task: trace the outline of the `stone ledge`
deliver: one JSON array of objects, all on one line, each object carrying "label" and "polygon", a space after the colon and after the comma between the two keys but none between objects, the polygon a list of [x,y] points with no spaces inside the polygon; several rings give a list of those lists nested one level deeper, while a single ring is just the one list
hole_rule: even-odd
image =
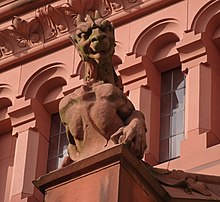
[{"label": "stone ledge", "polygon": [[[169,171],[161,169],[155,169],[144,162],[139,160],[131,154],[128,148],[124,145],[118,145],[101,152],[63,168],[47,174],[33,181],[34,185],[45,194],[45,202],[51,202],[58,198],[62,201],[68,202],[68,200],[73,201],[73,199],[85,202],[94,202],[98,200],[111,201],[134,201],[138,202],[147,201],[184,201],[188,202],[193,201],[220,201],[220,197],[218,193],[220,189],[220,177],[215,176],[199,175],[188,173],[181,171]],[[190,188],[190,186],[186,187],[188,182],[192,183],[192,179],[196,179],[196,188],[194,185]],[[206,186],[200,189],[199,185]]]}]

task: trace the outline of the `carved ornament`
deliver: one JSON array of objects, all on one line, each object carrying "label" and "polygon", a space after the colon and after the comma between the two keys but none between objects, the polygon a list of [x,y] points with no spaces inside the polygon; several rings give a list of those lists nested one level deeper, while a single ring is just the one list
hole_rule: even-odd
[{"label": "carved ornament", "polygon": [[23,19],[19,17],[13,17],[12,24],[8,27],[4,29],[0,30],[0,59],[3,59],[11,55],[18,55],[22,52],[27,50],[39,44],[48,42],[68,32],[72,32],[76,29],[75,20],[77,15],[79,14],[83,16],[87,14],[92,14],[95,10],[99,10],[102,16],[103,17],[107,17],[113,14],[130,8],[140,3],[140,0],[67,0],[67,2],[59,6],[55,7],[49,4],[44,7],[40,8],[35,11],[35,17],[28,19]]}]

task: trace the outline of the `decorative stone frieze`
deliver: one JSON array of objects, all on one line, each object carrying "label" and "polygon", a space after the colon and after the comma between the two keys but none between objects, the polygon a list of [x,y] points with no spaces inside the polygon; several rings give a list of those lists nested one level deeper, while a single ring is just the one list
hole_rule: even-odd
[{"label": "decorative stone frieze", "polygon": [[84,16],[88,13],[92,13],[96,10],[99,10],[103,17],[106,17],[113,14],[130,8],[142,2],[139,0],[100,0],[96,1],[92,0],[67,0],[67,2],[59,6],[55,7],[49,4],[44,7],[37,9],[34,17],[30,19],[24,19],[15,16],[12,20],[12,24],[8,27],[0,30],[0,59],[5,58],[13,54],[18,54],[35,46],[40,43],[45,43],[60,36],[61,35],[68,32],[72,32],[75,28],[75,19],[78,14],[80,14]]}]

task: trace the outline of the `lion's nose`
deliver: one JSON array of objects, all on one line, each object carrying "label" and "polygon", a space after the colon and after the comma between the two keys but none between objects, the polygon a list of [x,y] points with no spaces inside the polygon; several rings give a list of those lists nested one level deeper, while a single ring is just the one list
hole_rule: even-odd
[{"label": "lion's nose", "polygon": [[101,35],[97,35],[93,37],[92,37],[91,41],[94,42],[99,42],[103,41],[106,37],[107,36],[103,34]]},{"label": "lion's nose", "polygon": [[98,30],[95,30],[93,33],[91,40],[93,42],[101,42],[106,38],[107,38],[106,34]]}]

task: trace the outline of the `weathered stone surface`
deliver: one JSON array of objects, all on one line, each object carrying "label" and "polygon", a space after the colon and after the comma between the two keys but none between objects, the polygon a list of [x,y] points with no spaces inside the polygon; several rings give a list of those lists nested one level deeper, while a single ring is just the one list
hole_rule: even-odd
[{"label": "weathered stone surface", "polygon": [[112,63],[112,57],[114,53],[115,40],[114,39],[114,28],[110,22],[101,18],[99,13],[96,11],[94,16],[87,15],[86,20],[79,16],[77,18],[77,30],[75,35],[71,36],[73,42],[85,64],[85,84],[73,92],[62,99],[59,106],[61,119],[66,128],[67,137],[69,142],[68,149],[69,157],[74,161],[84,158],[115,144],[122,143],[128,145],[131,150],[138,158],[142,158],[146,147],[146,127],[144,117],[142,113],[136,110],[130,100],[125,96],[120,88],[121,86],[120,81],[115,72]]},{"label": "weathered stone surface", "polygon": [[145,164],[132,155],[126,146],[121,144],[82,160],[76,162],[70,165],[50,173],[34,181],[35,186],[45,194],[45,202],[53,202],[57,200],[68,202],[72,201],[95,202],[99,201],[114,202],[121,202],[130,201],[141,202],[145,201],[154,202],[163,202],[163,196],[169,197],[168,195],[155,179],[150,174]]},{"label": "weathered stone surface", "polygon": [[[181,171],[172,171],[154,168],[135,157],[124,144],[121,144],[104,151],[60,169],[47,174],[34,181],[35,186],[45,194],[45,202],[53,202],[57,200],[67,202],[72,201],[95,202],[99,201],[116,202],[123,202],[127,201],[136,202],[151,201],[149,202],[180,201],[188,202],[197,201],[220,201],[220,197],[219,193],[220,187],[220,177],[188,173]],[[192,179],[196,180],[192,183]]]}]

